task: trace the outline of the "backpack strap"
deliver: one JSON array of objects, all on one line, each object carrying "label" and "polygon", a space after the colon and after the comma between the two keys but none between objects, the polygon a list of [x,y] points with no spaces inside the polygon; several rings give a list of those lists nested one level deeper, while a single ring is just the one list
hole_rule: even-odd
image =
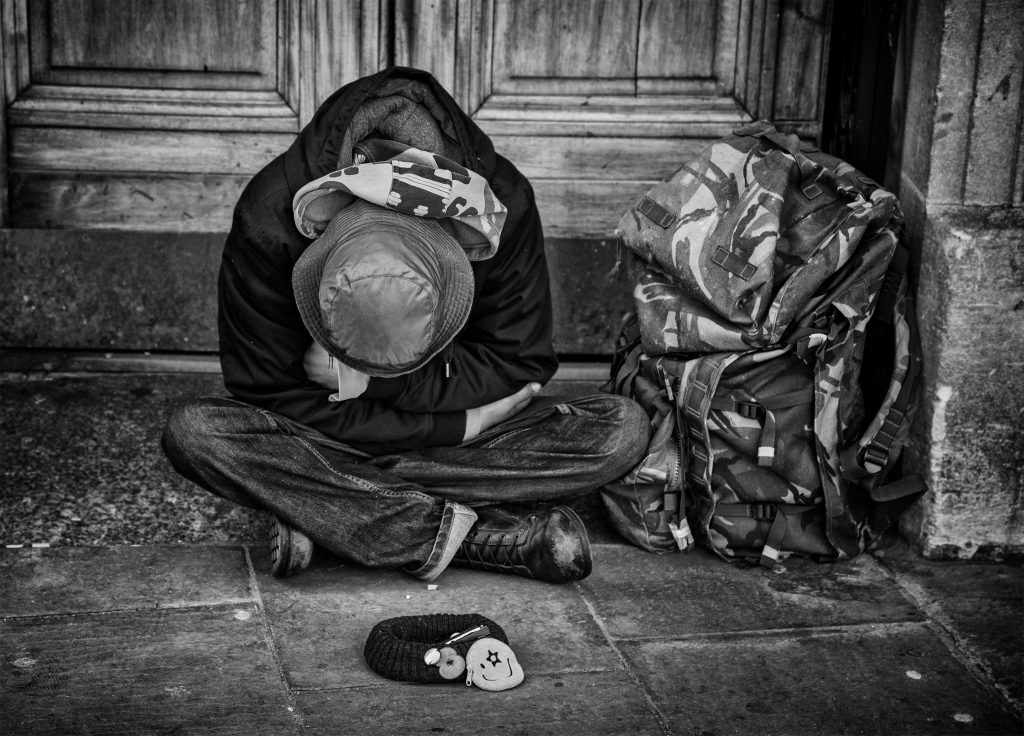
[{"label": "backpack strap", "polygon": [[909,255],[904,245],[898,244],[878,297],[872,318],[890,326],[896,342],[896,357],[900,359],[900,333],[904,332],[906,365],[894,365],[888,394],[861,439],[842,451],[842,467],[854,477],[884,479],[892,470],[900,455],[902,440],[916,404],[921,362],[921,358],[913,302],[909,289],[908,269]]},{"label": "backpack strap", "polygon": [[729,397],[716,398],[711,403],[711,409],[732,411],[747,419],[755,419],[761,423],[762,429],[758,445],[758,466],[769,467],[774,463],[775,453],[776,422],[774,411],[814,402],[813,392],[805,391],[795,391],[779,395],[763,400],[735,400]]},{"label": "backpack strap", "polygon": [[873,534],[879,535],[891,526],[907,509],[919,497],[927,491],[927,486],[922,476],[918,474],[913,474],[890,483],[871,489],[870,496],[874,502],[868,516],[868,524]]},{"label": "backpack strap", "polygon": [[[866,521],[873,535],[879,535],[889,528],[916,499],[928,490],[922,475],[913,474],[888,483],[884,482],[892,473],[901,455],[903,441],[916,406],[921,364],[921,358],[914,305],[909,282],[909,252],[902,243],[898,242],[877,299],[872,319],[888,326],[893,336],[896,359],[887,396],[861,439],[841,452],[841,465],[847,474],[866,483],[872,504]],[[901,354],[901,339],[907,340]],[[906,366],[900,364],[905,354]]]},{"label": "backpack strap", "polygon": [[711,442],[707,420],[717,385],[726,367],[740,357],[743,353],[712,353],[687,363],[685,372],[681,378],[677,401],[679,412],[679,431],[687,433],[687,444],[691,461],[689,471],[689,480],[704,490],[704,494],[709,498],[713,497],[712,476],[713,457],[710,450]]},{"label": "backpack strap", "polygon": [[715,513],[723,517],[740,517],[758,520],[771,520],[772,522],[758,561],[761,566],[771,568],[777,562],[785,540],[789,517],[796,516],[818,509],[823,509],[821,505],[779,505],[771,503],[759,503],[741,504],[718,504]]},{"label": "backpack strap", "polygon": [[800,191],[809,199],[813,200],[824,191],[816,182],[823,169],[821,165],[807,156],[807,151],[803,150],[800,139],[795,134],[785,134],[779,131],[770,124],[762,121],[758,121],[748,127],[735,131],[739,135],[748,135],[768,141],[793,157],[800,171]]},{"label": "backpack strap", "polygon": [[619,334],[616,339],[609,380],[601,389],[606,392],[631,397],[633,392],[632,386],[640,369],[640,360],[642,352],[640,326],[635,312],[629,312],[623,319]]}]

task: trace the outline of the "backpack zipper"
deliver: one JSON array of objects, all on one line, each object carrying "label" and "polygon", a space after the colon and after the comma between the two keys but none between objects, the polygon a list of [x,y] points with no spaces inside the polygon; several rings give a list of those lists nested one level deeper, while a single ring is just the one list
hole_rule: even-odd
[{"label": "backpack zipper", "polygon": [[683,434],[684,429],[679,420],[679,415],[676,405],[676,391],[673,386],[673,381],[678,381],[681,390],[681,377],[671,377],[664,369],[660,358],[655,365],[665,387],[675,421],[675,435],[677,456],[673,467],[666,481],[666,490],[672,487],[675,482],[679,480],[678,499],[676,510],[677,521],[669,521],[669,526],[678,549],[682,551],[688,550],[694,546],[695,542],[686,515],[685,490],[683,480],[681,476],[683,457],[685,450]]}]

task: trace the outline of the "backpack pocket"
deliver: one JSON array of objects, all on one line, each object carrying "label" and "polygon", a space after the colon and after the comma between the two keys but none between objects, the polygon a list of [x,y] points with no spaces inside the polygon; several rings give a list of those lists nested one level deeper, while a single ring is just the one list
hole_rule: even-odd
[{"label": "backpack pocket", "polygon": [[[686,517],[684,487],[686,457],[682,451],[677,425],[675,405],[668,397],[659,364],[643,354],[641,345],[635,344],[627,350],[617,353],[611,378],[606,390],[632,398],[644,408],[651,420],[652,434],[645,457],[622,478],[601,488],[599,492],[611,525],[625,539],[647,551],[662,553],[689,548],[693,543]],[[623,336],[635,329],[635,321],[626,320],[623,330]]]},{"label": "backpack pocket", "polygon": [[836,556],[825,532],[825,509],[814,427],[814,378],[807,365],[787,348],[736,354],[717,354],[696,358],[684,373],[680,401],[691,458],[688,479],[693,498],[692,523],[700,541],[725,559],[758,561],[768,567],[784,554],[793,553],[823,558]]}]

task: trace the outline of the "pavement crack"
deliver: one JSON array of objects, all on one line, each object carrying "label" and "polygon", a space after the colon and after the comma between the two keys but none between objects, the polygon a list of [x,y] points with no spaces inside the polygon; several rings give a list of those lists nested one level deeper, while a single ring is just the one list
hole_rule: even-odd
[{"label": "pavement crack", "polygon": [[579,583],[575,583],[578,593],[586,606],[592,619],[596,624],[610,649],[614,652],[624,670],[644,699],[662,731],[665,736],[672,736],[672,732],[664,715],[656,704],[652,695],[644,685],[638,674],[634,670],[610,634],[604,622],[598,614],[594,605]]},{"label": "pavement crack", "polygon": [[265,608],[255,570],[248,546],[244,546],[243,550],[249,575],[250,589],[258,615],[265,641],[277,671],[279,679],[282,685],[289,712],[294,719],[300,732],[306,731],[304,718],[299,709],[295,697],[295,692],[290,688],[282,659],[278,650],[274,636],[271,622]]}]

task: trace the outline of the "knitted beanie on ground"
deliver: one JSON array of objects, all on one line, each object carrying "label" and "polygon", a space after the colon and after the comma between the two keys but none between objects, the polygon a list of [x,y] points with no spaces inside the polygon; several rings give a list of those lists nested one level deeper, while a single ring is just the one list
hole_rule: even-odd
[{"label": "knitted beanie on ground", "polygon": [[[438,646],[454,634],[482,624],[489,628],[491,637],[508,645],[508,640],[504,630],[489,618],[475,614],[433,614],[392,618],[380,622],[373,627],[367,639],[364,649],[364,657],[368,665],[377,673],[392,680],[411,682],[433,683],[452,682],[442,677],[439,667],[425,664],[424,655],[428,649]],[[464,658],[474,641],[465,641],[450,645]]]}]

